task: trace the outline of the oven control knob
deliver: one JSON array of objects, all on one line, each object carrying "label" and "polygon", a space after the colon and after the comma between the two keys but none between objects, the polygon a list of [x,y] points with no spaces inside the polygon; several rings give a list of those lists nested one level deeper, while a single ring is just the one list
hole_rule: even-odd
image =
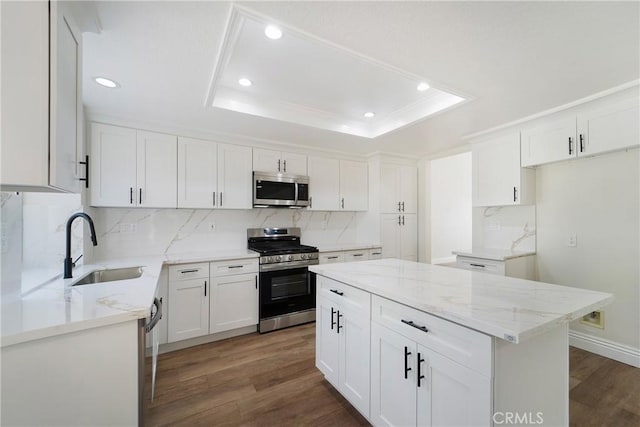
[{"label": "oven control knob", "polygon": [[301,259],[303,260],[307,259],[307,254],[301,254]]},{"label": "oven control knob", "polygon": [[293,260],[293,256],[292,255],[288,255],[287,257],[287,261],[291,261]]},{"label": "oven control knob", "polygon": [[266,257],[267,264],[268,263],[274,262],[273,261],[273,257]]},{"label": "oven control knob", "polygon": [[282,257],[280,256],[276,256],[275,258],[274,256],[274,261],[280,262],[281,260],[282,262]]}]

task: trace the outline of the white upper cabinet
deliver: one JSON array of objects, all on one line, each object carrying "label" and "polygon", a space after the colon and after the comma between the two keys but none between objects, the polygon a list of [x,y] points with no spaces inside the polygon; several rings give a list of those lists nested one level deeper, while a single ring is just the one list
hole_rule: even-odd
[{"label": "white upper cabinet", "polygon": [[253,186],[252,169],[252,149],[248,147],[225,144],[218,144],[218,196],[217,207],[225,209],[252,209],[252,190]]},{"label": "white upper cabinet", "polygon": [[91,157],[92,161],[90,171],[90,200],[92,206],[118,207],[123,206],[134,206],[137,199],[133,196],[136,191],[137,165],[136,130],[103,124],[91,123]]},{"label": "white upper cabinet", "polygon": [[473,206],[488,206],[521,205],[533,204],[535,199],[535,170],[520,167],[520,132],[513,132],[479,142],[472,145],[472,165],[473,187],[472,192]]},{"label": "white upper cabinet", "polygon": [[340,160],[314,156],[309,156],[308,163],[309,184],[310,198],[309,209],[323,211],[335,211],[340,209]]},{"label": "white upper cabinet", "polygon": [[140,131],[116,126],[91,123],[91,156],[92,160],[91,175],[91,205],[103,207],[124,207],[175,208],[177,204],[177,136]]},{"label": "white upper cabinet", "polygon": [[81,35],[74,22],[70,9],[72,3],[39,1],[35,2],[1,2],[2,68],[1,72],[2,150],[0,186],[3,190],[24,191],[57,191],[80,192],[80,179],[85,177],[85,168],[77,162],[84,161],[82,132],[81,73]]},{"label": "white upper cabinet", "polygon": [[307,175],[307,156],[299,154],[257,148],[253,150],[253,170],[263,172],[285,173],[299,175]]},{"label": "white upper cabinet", "polygon": [[368,210],[368,164],[364,162],[351,161],[347,160],[340,160],[340,206],[341,210],[354,211],[364,211]]},{"label": "white upper cabinet", "polygon": [[638,103],[638,98],[630,98],[607,106],[591,109],[578,114],[577,118],[578,138],[578,156],[587,156],[636,146],[640,145],[640,109]]},{"label": "white upper cabinet", "polygon": [[417,261],[417,221],[416,214],[382,214],[380,223],[381,227],[382,258],[398,258],[411,261]]},{"label": "white upper cabinet", "polygon": [[138,206],[156,208],[177,208],[177,136],[142,131],[137,131],[137,168]]},{"label": "white upper cabinet", "polygon": [[381,213],[395,213],[399,212],[410,213],[417,213],[417,167],[384,163],[381,165],[380,186]]},{"label": "white upper cabinet", "polygon": [[179,137],[178,142],[178,208],[211,208],[217,206],[217,156],[218,144],[208,141]]},{"label": "white upper cabinet", "polygon": [[629,96],[613,101],[602,100],[596,104],[586,104],[578,113],[555,115],[530,128],[525,128],[522,132],[522,151],[521,156],[522,166],[534,166],[603,153],[633,147],[640,145],[640,110],[637,96]]},{"label": "white upper cabinet", "polygon": [[521,151],[521,166],[524,167],[532,166],[575,158],[577,149],[576,138],[576,120],[575,115],[561,119],[554,120],[531,129],[526,129],[522,131]]}]

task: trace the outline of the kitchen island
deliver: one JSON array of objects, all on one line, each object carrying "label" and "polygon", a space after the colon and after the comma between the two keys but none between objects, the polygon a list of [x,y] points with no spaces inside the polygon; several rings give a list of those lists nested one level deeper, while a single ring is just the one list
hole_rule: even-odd
[{"label": "kitchen island", "polygon": [[568,322],[606,305],[614,299],[610,294],[395,259],[386,259],[352,263],[311,266],[317,279],[316,365],[330,383],[344,396],[374,425],[478,425],[513,424],[568,425],[569,368],[568,363]]}]

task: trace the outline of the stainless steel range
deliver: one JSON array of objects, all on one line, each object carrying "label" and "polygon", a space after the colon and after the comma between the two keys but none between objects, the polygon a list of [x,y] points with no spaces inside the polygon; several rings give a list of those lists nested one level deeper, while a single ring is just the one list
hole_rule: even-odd
[{"label": "stainless steel range", "polygon": [[259,332],[263,333],[299,324],[315,321],[315,279],[308,271],[308,266],[318,264],[318,248],[300,244],[300,228],[291,227],[289,228],[259,228],[247,230],[248,248],[260,254],[259,265],[260,286],[259,291]]}]

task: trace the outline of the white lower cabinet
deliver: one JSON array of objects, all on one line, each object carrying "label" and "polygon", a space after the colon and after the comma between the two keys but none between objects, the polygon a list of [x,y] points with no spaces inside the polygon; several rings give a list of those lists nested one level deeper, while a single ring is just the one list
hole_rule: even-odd
[{"label": "white lower cabinet", "polygon": [[317,344],[316,365],[330,383],[365,417],[369,417],[370,402],[369,398],[370,388],[369,350],[370,346],[370,294],[363,291],[323,277],[318,277],[317,290],[317,307],[316,330]]},{"label": "white lower cabinet", "polygon": [[169,290],[168,313],[168,342],[173,342],[205,335],[209,333],[209,263],[204,263],[175,266],[169,267]]},{"label": "white lower cabinet", "polygon": [[370,260],[382,258],[382,249],[379,247],[370,249],[350,250],[342,251],[324,252],[319,254],[319,263],[324,264],[348,262],[353,262]]},{"label": "white lower cabinet", "polygon": [[251,274],[242,274],[218,277],[212,277],[211,282],[210,313],[210,318],[209,333],[215,333],[257,324],[258,320],[258,276],[256,272]]}]

